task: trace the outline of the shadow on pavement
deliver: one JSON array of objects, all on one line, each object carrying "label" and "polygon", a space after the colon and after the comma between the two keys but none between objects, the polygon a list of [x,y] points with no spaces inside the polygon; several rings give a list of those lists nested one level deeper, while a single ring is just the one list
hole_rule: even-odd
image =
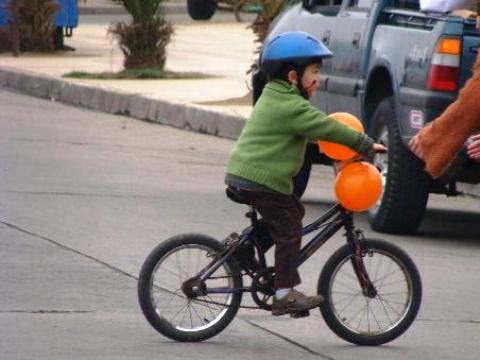
[{"label": "shadow on pavement", "polygon": [[426,213],[425,217],[419,230],[416,236],[422,236],[435,237],[436,239],[455,240],[459,240],[463,242],[477,243],[480,247],[480,212],[439,209],[429,209]]}]

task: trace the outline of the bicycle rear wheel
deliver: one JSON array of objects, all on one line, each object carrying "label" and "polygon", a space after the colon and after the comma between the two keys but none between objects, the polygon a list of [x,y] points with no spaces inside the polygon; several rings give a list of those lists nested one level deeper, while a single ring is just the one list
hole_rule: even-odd
[{"label": "bicycle rear wheel", "polygon": [[415,319],[421,303],[422,291],[421,279],[417,269],[410,257],[401,248],[380,240],[364,240],[362,245],[366,252],[362,260],[369,277],[375,289],[374,293],[369,294],[362,289],[353,265],[354,254],[352,244],[346,244],[335,252],[325,265],[321,273],[318,283],[318,292],[324,296],[325,300],[320,306],[321,313],[330,329],[339,336],[345,340],[358,345],[380,345],[394,340],[406,331]]},{"label": "bicycle rear wheel", "polygon": [[[237,289],[242,287],[242,281],[239,267],[235,260],[229,259],[199,287],[202,287],[202,294],[193,296],[189,293],[193,286],[187,286],[191,280],[213,260],[213,255],[220,253],[224,250],[222,244],[214,239],[200,234],[186,234],[173,237],[157,246],[149,255],[143,265],[139,276],[138,287],[138,297],[141,308],[149,323],[159,332],[165,336],[178,341],[184,341],[195,342],[205,340],[218,334],[232,321],[240,305],[242,292],[222,292],[222,289]],[[216,294],[208,291],[215,288],[219,290]]]}]

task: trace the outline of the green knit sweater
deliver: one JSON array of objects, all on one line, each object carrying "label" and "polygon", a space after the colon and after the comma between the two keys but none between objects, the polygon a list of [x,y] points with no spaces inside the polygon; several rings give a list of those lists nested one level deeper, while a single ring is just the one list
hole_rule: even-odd
[{"label": "green knit sweater", "polygon": [[366,153],[371,151],[373,141],[368,137],[328,117],[322,112],[311,106],[309,102],[301,96],[298,88],[284,81],[274,80],[266,85],[254,108],[252,113],[234,147],[231,152],[227,170],[227,174],[234,175],[284,194],[293,194],[293,184],[292,180],[302,166],[306,147],[308,140],[324,140],[339,143],[349,147],[360,153]]}]

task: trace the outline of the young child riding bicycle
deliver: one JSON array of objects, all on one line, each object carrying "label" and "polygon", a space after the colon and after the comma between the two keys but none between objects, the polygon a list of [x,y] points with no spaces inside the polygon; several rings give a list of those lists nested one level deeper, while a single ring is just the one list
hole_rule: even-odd
[{"label": "young child riding bicycle", "polygon": [[323,301],[322,296],[306,296],[293,288],[301,283],[296,264],[301,243],[304,208],[297,196],[293,192],[293,179],[302,165],[307,142],[311,140],[323,140],[342,144],[369,158],[377,152],[385,152],[386,148],[380,144],[375,144],[372,139],[332,119],[312,106],[308,101],[316,92],[320,84],[320,70],[323,59],[333,56],[332,52],[318,40],[308,33],[297,31],[277,35],[267,43],[262,52],[260,62],[261,69],[268,77],[268,81],[230,155],[225,182],[230,187],[236,188],[245,200],[257,209],[275,244],[275,295],[273,300],[272,315],[280,315],[301,312],[315,308]]}]

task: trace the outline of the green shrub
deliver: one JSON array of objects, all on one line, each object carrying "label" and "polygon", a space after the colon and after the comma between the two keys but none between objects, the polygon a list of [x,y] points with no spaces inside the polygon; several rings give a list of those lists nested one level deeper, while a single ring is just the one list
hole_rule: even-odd
[{"label": "green shrub", "polygon": [[163,15],[158,12],[160,4],[164,0],[123,0],[123,4],[126,9],[132,16],[132,21],[128,23],[122,22],[115,23],[110,26],[109,31],[117,40],[121,50],[125,56],[124,65],[125,69],[146,68],[154,68],[163,69],[166,61],[166,47],[170,40],[173,33],[173,28],[171,24],[166,21]]}]

